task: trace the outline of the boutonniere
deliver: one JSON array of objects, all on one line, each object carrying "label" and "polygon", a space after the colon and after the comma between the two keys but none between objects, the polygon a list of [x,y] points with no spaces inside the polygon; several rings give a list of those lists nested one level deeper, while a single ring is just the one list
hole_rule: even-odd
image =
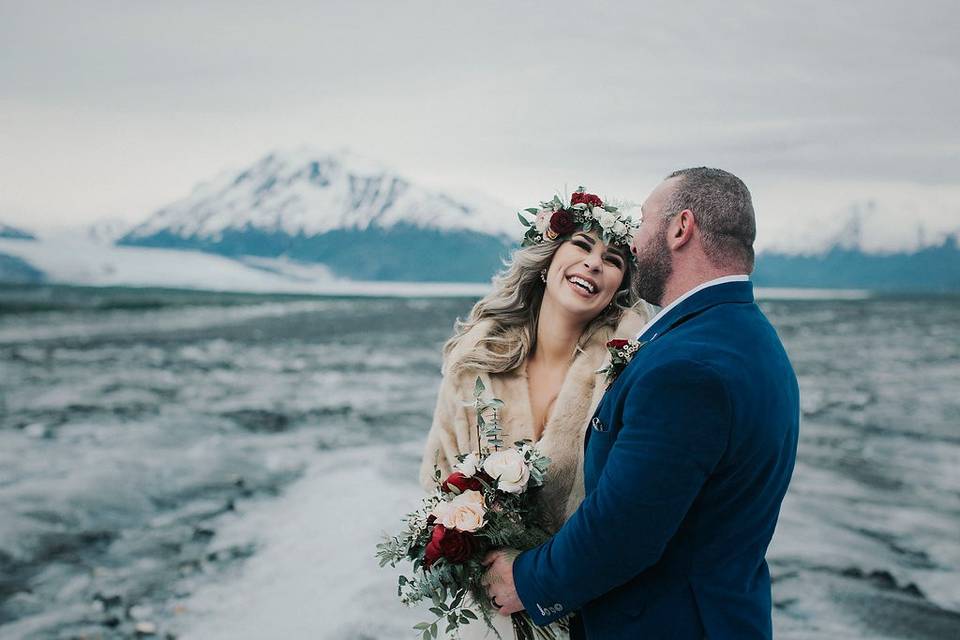
[{"label": "boutonniere", "polygon": [[635,340],[615,339],[607,342],[606,346],[610,354],[610,362],[604,367],[596,371],[597,374],[605,374],[606,387],[611,386],[616,379],[629,363],[635,355],[647,342]]}]

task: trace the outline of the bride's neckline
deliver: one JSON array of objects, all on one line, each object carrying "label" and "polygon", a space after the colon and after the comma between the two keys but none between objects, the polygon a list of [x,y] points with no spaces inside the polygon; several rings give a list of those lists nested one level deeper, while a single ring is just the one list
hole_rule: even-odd
[{"label": "bride's neckline", "polygon": [[528,423],[530,438],[535,443],[541,442],[547,433],[553,418],[557,403],[567,384],[571,370],[579,352],[578,349],[571,358],[558,389],[549,402],[546,407],[544,419],[537,434],[537,421],[534,412],[534,403],[530,383],[530,378],[528,369],[529,359],[525,360],[522,372],[526,393],[526,412],[529,419]]}]

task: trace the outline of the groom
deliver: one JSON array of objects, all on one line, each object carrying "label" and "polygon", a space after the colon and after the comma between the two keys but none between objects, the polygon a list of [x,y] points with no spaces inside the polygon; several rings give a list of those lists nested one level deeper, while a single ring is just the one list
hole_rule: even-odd
[{"label": "groom", "polygon": [[673,172],[646,199],[632,249],[638,262],[643,298],[664,307],[637,338],[645,344],[608,390],[588,427],[584,462],[585,500],[551,541],[523,553],[505,550],[489,554],[487,581],[490,598],[505,616],[525,608],[536,624],[544,625],[578,610],[582,614],[573,631],[593,640],[728,638],[772,638],[770,573],[764,558],[795,461],[799,416],[799,393],[795,375],[776,332],[755,303],[749,277],[754,261],[755,218],[749,191],[739,178],[720,169],[696,168]]}]

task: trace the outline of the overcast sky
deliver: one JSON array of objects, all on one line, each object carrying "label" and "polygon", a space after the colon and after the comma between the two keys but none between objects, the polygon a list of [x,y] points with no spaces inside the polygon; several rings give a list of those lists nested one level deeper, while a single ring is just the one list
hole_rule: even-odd
[{"label": "overcast sky", "polygon": [[466,2],[457,0],[368,2],[38,2],[0,0],[0,221],[35,230],[72,226],[111,216],[138,221],[224,169],[244,167],[269,151],[311,145],[324,150],[346,146],[432,188],[480,190],[519,208],[581,183],[604,196],[642,200],[666,172],[684,166],[708,164],[735,171],[751,187],[757,205],[761,246],[802,246],[835,232],[853,206],[863,209],[866,239],[878,246],[913,243],[921,223],[929,236],[960,228],[960,13],[956,0],[895,2]]}]

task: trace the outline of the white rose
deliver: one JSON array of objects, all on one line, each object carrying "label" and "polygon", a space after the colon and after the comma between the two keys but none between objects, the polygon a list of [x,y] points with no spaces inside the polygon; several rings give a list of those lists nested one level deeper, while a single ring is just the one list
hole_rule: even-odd
[{"label": "white rose", "polygon": [[451,503],[446,501],[442,501],[435,505],[430,514],[436,518],[438,522],[443,523],[446,521],[451,510]]},{"label": "white rose", "polygon": [[442,525],[447,528],[454,528],[463,532],[474,532],[485,524],[485,509],[482,493],[474,490],[466,490],[451,501],[444,503],[446,506],[441,509],[435,509],[434,514]]},{"label": "white rose", "polygon": [[604,229],[607,230],[611,229],[618,221],[617,216],[615,213],[604,210],[601,210],[598,218],[600,226]]},{"label": "white rose", "polygon": [[515,449],[506,449],[492,454],[486,459],[483,465],[483,470],[490,476],[498,480],[498,489],[510,493],[522,493],[525,489],[530,476],[529,469],[522,455]]},{"label": "white rose", "polygon": [[462,473],[466,477],[471,477],[475,475],[480,461],[478,455],[474,453],[471,453],[466,455],[463,461],[453,467],[454,469]]},{"label": "white rose", "polygon": [[627,226],[623,222],[618,220],[613,226],[612,229],[613,233],[619,236],[624,236],[627,232]]},{"label": "white rose", "polygon": [[549,226],[550,220],[554,212],[552,209],[542,209],[539,213],[534,224],[538,233],[543,234]]}]

